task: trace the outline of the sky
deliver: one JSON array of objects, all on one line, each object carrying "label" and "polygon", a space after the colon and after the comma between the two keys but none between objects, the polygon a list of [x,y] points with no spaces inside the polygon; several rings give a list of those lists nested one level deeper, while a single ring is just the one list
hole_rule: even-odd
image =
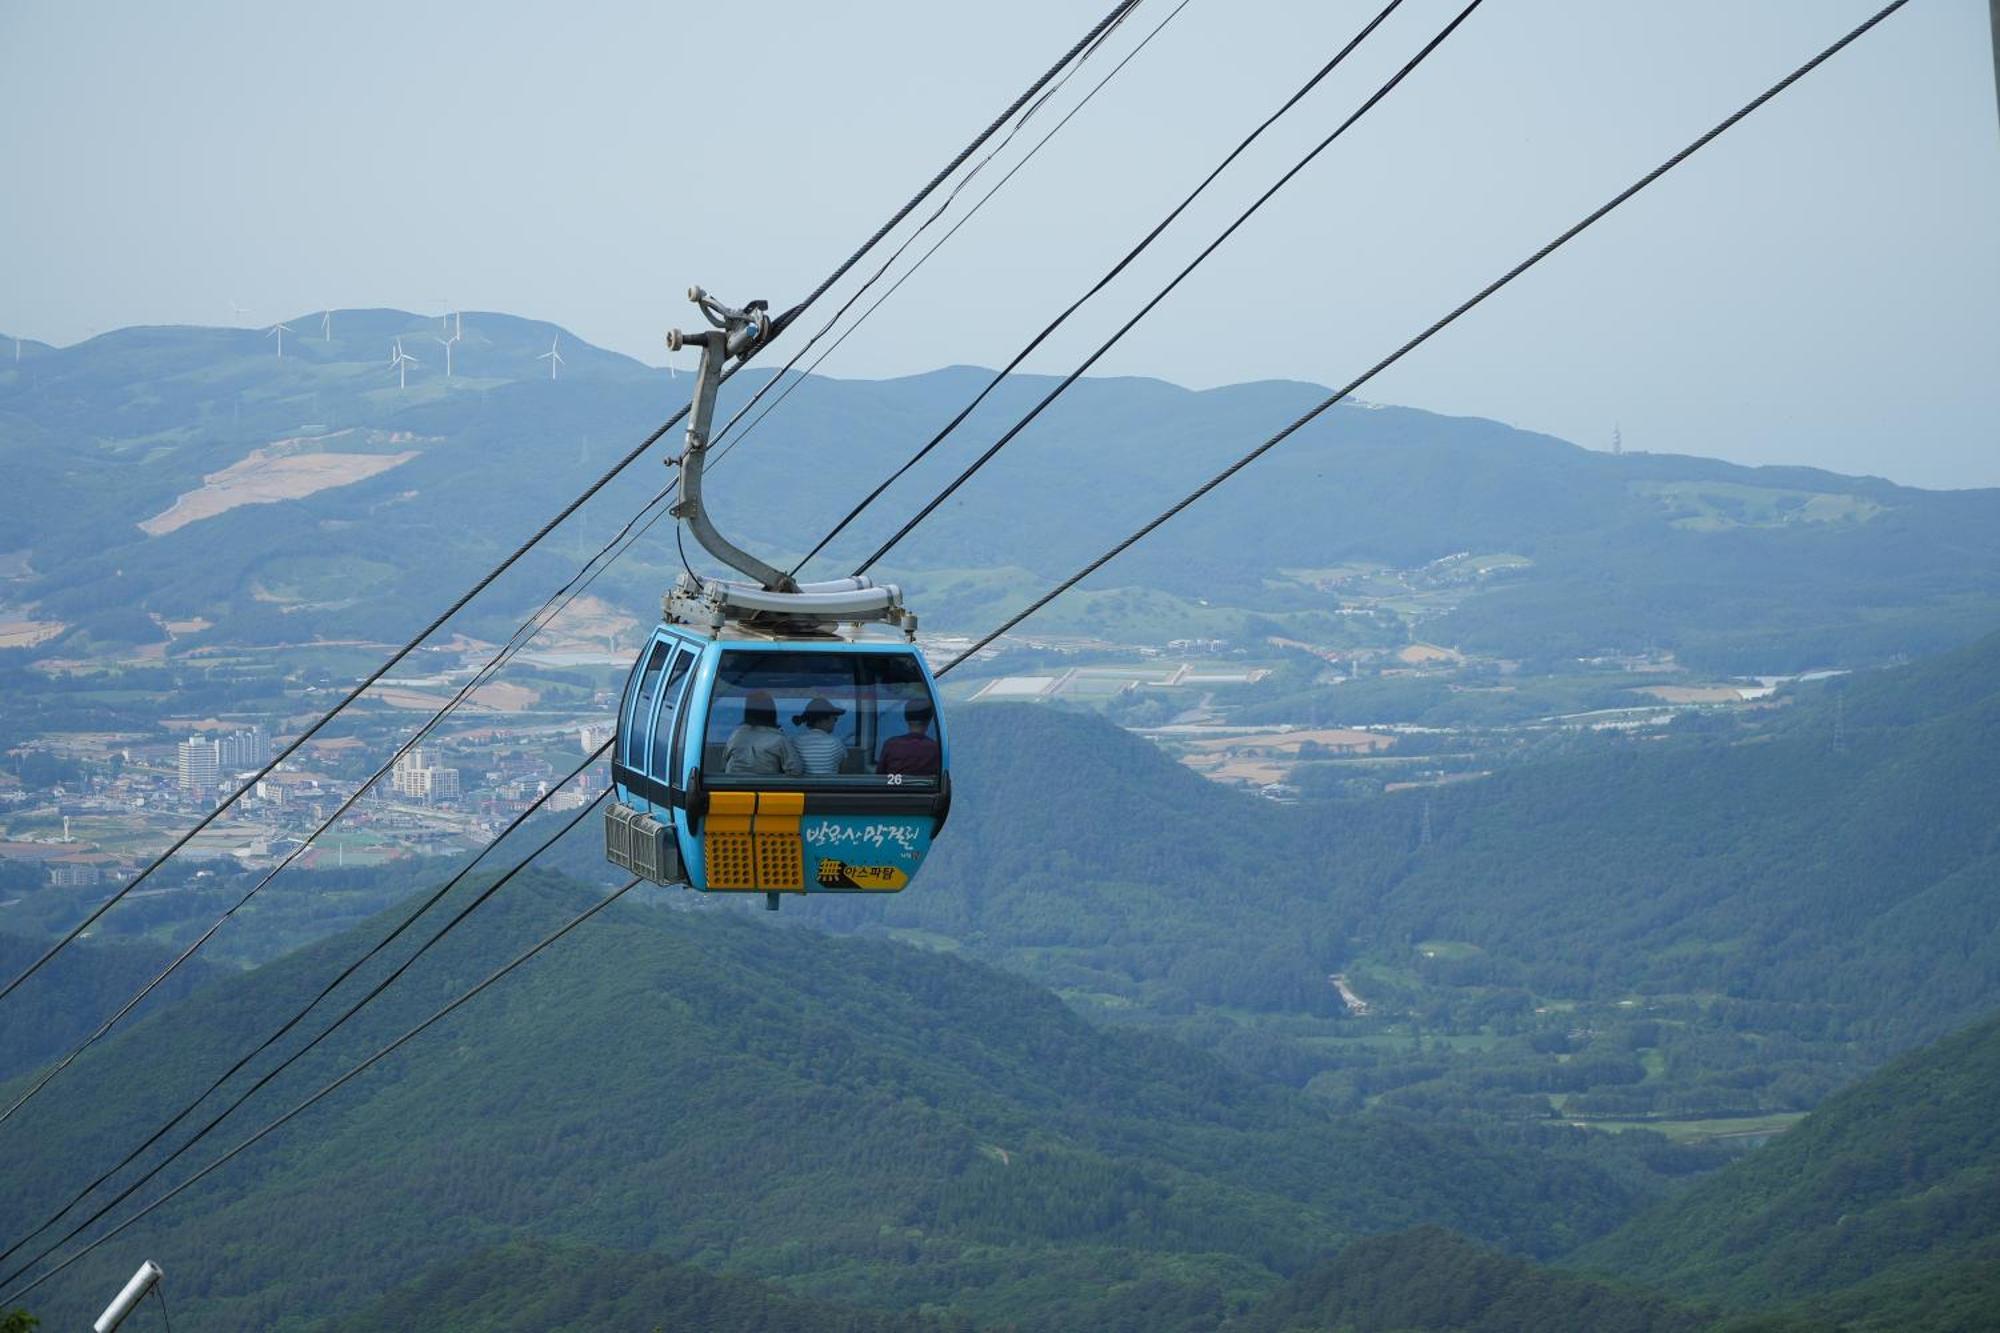
[{"label": "sky", "polygon": [[[0,0],[0,332],[67,344],[120,325],[166,323],[263,325],[330,307],[496,310],[558,322],[586,340],[664,365],[664,330],[690,320],[686,286],[784,307],[806,292],[1109,7],[1109,0],[535,4],[347,1],[337,5]],[[1809,464],[1928,486],[2000,486],[2000,141],[1986,0],[1914,0],[1880,28],[1363,391],[1364,399],[1502,420],[1588,445],[1717,456],[1748,463]],[[1253,379],[1348,380],[1873,11],[1873,0],[1487,0],[1419,70],[1285,188],[1094,369],[1201,387]],[[1148,0],[972,184],[914,257],[1164,19],[1166,26],[820,369],[829,375],[881,379],[958,363],[997,365],[1082,291],[1380,7],[1375,0]],[[1158,244],[1027,364],[1065,373],[1457,12],[1461,0],[1406,0],[1354,57],[1262,138]],[[1245,448],[1280,423],[1245,422]]]}]

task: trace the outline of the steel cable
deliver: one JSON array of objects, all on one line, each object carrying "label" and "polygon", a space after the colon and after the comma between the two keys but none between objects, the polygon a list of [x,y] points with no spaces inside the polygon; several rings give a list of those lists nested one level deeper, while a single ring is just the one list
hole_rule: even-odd
[{"label": "steel cable", "polygon": [[[1,1002],[136,888],[390,671],[663,437],[689,410],[682,407],[656,428],[429,623],[288,744],[124,885],[90,912],[24,970],[0,987]],[[1039,78],[809,294],[777,320],[762,347],[783,333],[785,327],[812,305],[1071,62],[1111,29],[1140,0],[1122,0]],[[748,360],[748,354],[724,373],[733,374]]]},{"label": "steel cable", "polygon": [[[432,734],[436,727],[552,623],[618,556],[604,557],[622,541],[628,550],[634,528],[649,510],[671,493],[671,486],[657,494],[562,587],[555,592],[474,675],[296,846],[181,952],[83,1040],[47,1070],[0,1114],[3,1124],[148,997],[244,907],[332,827],[385,776],[390,774],[398,761]],[[0,1252],[0,1261],[13,1251]]]},{"label": "steel cable", "polygon": [[1259,210],[1334,142],[1364,117],[1419,66],[1484,2],[1473,0],[1354,111],[1230,223],[1137,312],[919,510],[852,572],[858,576],[871,568],[988,463],[1155,308]]},{"label": "steel cable", "polygon": [[582,911],[441,1008],[231,1148],[216,1159],[83,1246],[5,1298],[11,1302],[19,1299],[158,1208],[362,1073],[472,999],[637,886],[640,881],[636,877]]},{"label": "steel cable", "polygon": [[1909,0],[1893,0],[1862,23],[1596,209],[1381,360],[1072,575],[951,660],[936,673],[944,676],[1201,498],[1398,361],[1568,243],[1907,4]]},{"label": "steel cable", "polygon": [[[783,366],[762,384],[719,430],[712,433],[710,444],[718,443],[781,381],[792,372],[799,362],[884,275],[905,250],[946,212],[962,190],[1001,151],[1068,80],[1077,66],[1086,61],[1135,8],[1141,0],[1136,0],[1106,20],[1094,34],[1087,36],[1067,58],[1070,68],[1060,81],[1024,110],[1002,142],[960,179],[935,211],[912,232],[877,270],[859,285]],[[782,329],[804,308],[799,307],[780,316],[773,329]],[[1019,106],[1019,102],[1000,119],[1008,119]],[[961,155],[961,163],[970,153]]]},{"label": "steel cable", "polygon": [[[768,382],[715,436],[719,445],[709,462],[710,469],[719,465],[733,448],[752,433],[808,379],[828,357],[867,322],[869,318],[907,282],[1040,152],[1081,111],[1193,1],[1181,0],[1176,6],[1039,140],[1007,172],[998,182],[969,209],[884,292],[873,302],[823,351],[796,377],[789,381],[783,392],[740,432],[730,439],[730,432],[771,386]],[[790,372],[803,354],[812,348],[810,342],[774,377],[774,381]],[[907,247],[907,241],[870,281],[878,280],[893,262]],[[814,343],[835,321],[831,321],[814,336]],[[945,211],[941,208],[929,221],[934,221]],[[995,151],[995,155],[1007,146],[1004,141]],[[969,175],[961,182],[961,186],[971,181]],[[797,566],[791,572],[796,576]]]},{"label": "steel cable", "polygon": [[[495,894],[519,872],[574,828],[603,799],[601,794],[597,798],[583,804],[575,815],[531,852],[474,897],[406,959],[374,985],[325,1028],[266,1072],[197,1130],[63,1236],[0,1280],[0,1286],[13,1282],[105,1215],[205,1137],[248,1100],[290,1066],[351,1019],[399,978],[421,957]],[[579,767],[578,772],[596,762],[609,748],[608,742]],[[545,795],[521,815],[522,820],[546,800]],[[462,871],[446,888],[454,887],[465,875]],[[143,1147],[126,1160],[133,1160],[143,1151]],[[156,1142],[163,1129],[147,1143]],[[69,1205],[56,1215],[68,1211]]]},{"label": "steel cable", "polygon": [[[553,794],[596,761],[594,755],[564,778],[547,794],[537,799],[473,857],[471,861],[359,958],[349,964],[320,990],[316,996],[252,1050],[242,1057],[189,1104],[134,1149],[122,1160],[82,1189],[51,1216],[0,1253],[0,1261],[4,1261],[30,1240],[80,1203],[112,1176],[129,1164],[195,1109],[258,1054],[280,1040],[359,968],[382,951],[435,905],[494,848],[546,802]],[[553,620],[572,599],[586,589],[660,518],[663,512],[656,508],[671,490],[657,495],[629,519],[619,532],[590,562],[596,566],[580,583],[576,577],[558,593],[567,595],[543,624]],[[43,1088],[55,1074],[67,1066],[92,1042],[109,1029],[109,1022],[44,1076],[8,1109],[10,1114]],[[322,835],[341,811],[337,810],[312,834],[315,838]],[[130,1010],[134,1005],[128,1004],[119,1016]],[[653,511],[651,518],[646,517],[648,509]],[[270,874],[283,869],[283,863]],[[141,996],[153,987],[147,986]],[[271,875],[259,884],[268,882]]]},{"label": "steel cable", "polygon": [[794,576],[892,486],[948,438],[997,387],[1074,314],[1113,281],[1161,236],[1238,157],[1326,78],[1401,5],[1402,0],[1392,0],[1344,46],[1229,152],[1185,197],[1080,296],[1023,346],[956,415],[840,519],[790,571]]}]

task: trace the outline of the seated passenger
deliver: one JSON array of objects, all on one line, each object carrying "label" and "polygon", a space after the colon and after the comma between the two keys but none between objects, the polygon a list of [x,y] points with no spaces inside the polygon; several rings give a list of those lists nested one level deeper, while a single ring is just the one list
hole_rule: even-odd
[{"label": "seated passenger", "polygon": [[932,706],[926,701],[913,701],[905,705],[906,733],[890,738],[883,746],[877,771],[882,774],[933,775],[939,773],[941,764],[941,748],[939,742],[927,733],[934,715]]},{"label": "seated passenger", "polygon": [[793,724],[804,728],[791,738],[804,763],[805,772],[809,775],[829,775],[838,773],[847,752],[847,745],[832,733],[835,723],[846,711],[823,697],[813,697],[802,712],[793,716]]},{"label": "seated passenger", "polygon": [[769,775],[803,776],[805,769],[800,754],[789,737],[778,728],[775,701],[769,691],[755,690],[745,697],[743,723],[732,732],[725,747],[724,775]]}]

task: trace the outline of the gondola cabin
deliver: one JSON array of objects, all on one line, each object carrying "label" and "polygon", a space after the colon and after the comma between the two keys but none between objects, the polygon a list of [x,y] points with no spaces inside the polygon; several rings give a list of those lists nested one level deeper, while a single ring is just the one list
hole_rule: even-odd
[{"label": "gondola cabin", "polygon": [[686,624],[662,623],[638,655],[622,697],[613,754],[614,803],[607,810],[607,856],[613,863],[650,880],[710,892],[765,893],[771,908],[787,893],[900,891],[915,877],[950,809],[949,755],[934,682],[922,655],[910,643],[857,641],[835,636],[715,637]]}]

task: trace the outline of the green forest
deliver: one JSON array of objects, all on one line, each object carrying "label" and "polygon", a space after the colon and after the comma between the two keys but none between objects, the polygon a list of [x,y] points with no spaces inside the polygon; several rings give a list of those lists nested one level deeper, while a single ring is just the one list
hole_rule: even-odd
[{"label": "green forest", "polygon": [[[1186,634],[1240,639],[1212,689],[1117,693],[1089,704],[963,702],[996,673],[1069,670],[1073,644],[1028,643],[949,682],[955,809],[920,882],[901,894],[755,905],[647,887],[41,1286],[0,1282],[0,1331],[81,1327],[147,1256],[187,1327],[260,1330],[672,1328],[937,1333],[1432,1333],[1975,1333],[2000,1321],[2000,494],[1588,449],[1485,421],[1358,406],[1330,412],[1156,546],[1140,546],[1053,622],[1143,665]],[[374,637],[400,637],[685,394],[653,370],[577,343],[559,383],[505,376],[559,331],[501,315],[468,320],[455,378],[386,396],[376,348],[431,323],[396,311],[342,311],[337,332],[274,356],[246,330],[125,330],[0,371],[0,514],[9,608],[62,622],[47,640],[0,652],[0,787],[54,839],[65,790],[102,782],[64,738],[119,735],[160,752],[190,718],[267,718],[279,734],[379,662]],[[444,880],[455,843],[286,877],[0,1129],[0,1244],[13,1245],[203,1090]],[[1081,382],[944,531],[920,530],[889,569],[933,628],[980,629],[1212,469],[1217,445],[1287,418],[1318,391],[1278,381],[1203,392],[1124,378]],[[225,1101],[296,1051],[557,824],[543,816],[125,1172],[0,1263],[0,1276],[60,1257],[178,1183],[618,884],[591,819],[239,1109]],[[719,497],[723,525],[776,552],[930,431],[984,374],[962,367],[888,382],[809,381],[814,411],[781,418]],[[0,1005],[0,1108],[17,1098],[256,880],[221,856],[167,869]],[[1154,728],[1205,715],[1245,728],[1369,722],[1395,742],[1376,770],[1315,750],[1270,799],[1198,774]],[[138,526],[254,448],[415,454],[374,478],[148,535]],[[0,863],[0,980],[27,969],[92,901],[25,860]],[[1631,730],[1573,720],[1633,708],[1660,684],[1785,674],[1772,692]],[[574,566],[568,548],[523,561],[456,630],[499,638]],[[565,756],[608,671],[544,662],[524,673]],[[679,560],[655,540],[593,589],[648,622]],[[975,413],[967,433],[999,426],[1049,385],[1023,376]],[[366,742],[314,757],[331,790],[370,774]],[[388,736],[405,716],[374,700],[326,738]],[[1469,654],[1447,672],[1396,666],[1421,635]],[[583,517],[622,519],[658,476],[611,487]],[[890,504],[935,485],[942,457],[898,484]],[[838,443],[851,469],[801,487]],[[728,387],[726,412],[761,384],[761,370]],[[1060,460],[1073,484],[1033,483]]]}]

